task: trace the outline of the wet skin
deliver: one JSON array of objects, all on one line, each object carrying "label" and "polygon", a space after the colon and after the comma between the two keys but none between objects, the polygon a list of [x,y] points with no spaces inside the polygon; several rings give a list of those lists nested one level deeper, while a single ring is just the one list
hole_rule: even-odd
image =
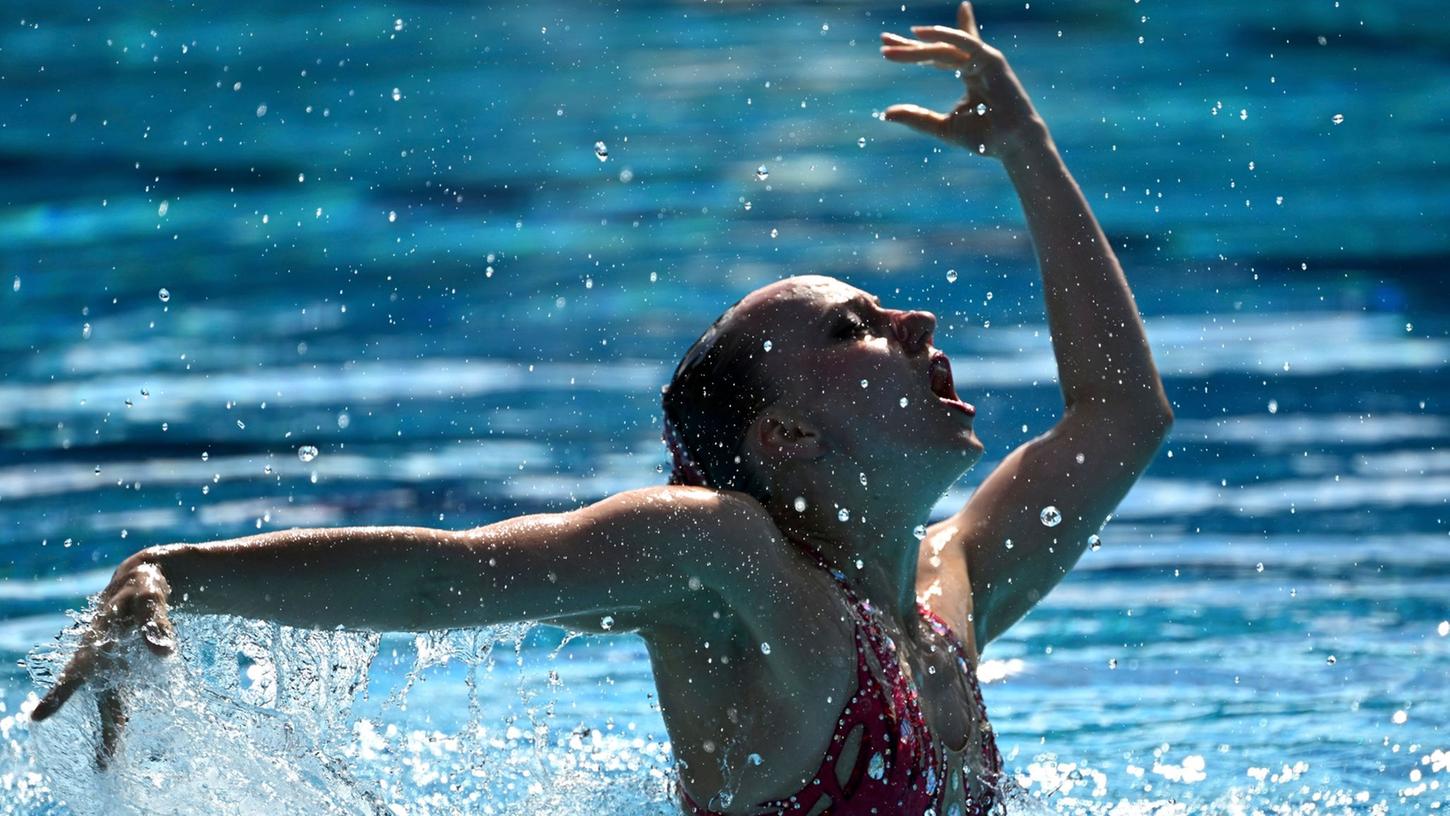
[{"label": "wet skin", "polygon": [[[913,27],[914,38],[883,34],[883,58],[960,71],[966,93],[948,113],[894,104],[885,117],[1002,163],[1019,195],[1036,250],[1064,404],[1055,426],[1007,455],[958,512],[915,537],[935,502],[982,454],[970,409],[952,397],[930,347],[936,320],[927,312],[884,306],[869,294],[827,277],[790,278],[750,294],[731,318],[732,341],[752,346],[779,395],[750,426],[738,452],[769,489],[767,501],[707,488],[659,487],[623,493],[571,512],[518,518],[471,530],[381,527],[281,531],[227,541],[148,548],[126,560],[100,598],[91,631],[58,681],[31,713],[35,721],[49,717],[92,676],[121,674],[114,642],[138,632],[159,656],[175,649],[167,608],[264,618],[293,626],[412,631],[537,619],[586,631],[637,632],[648,643],[665,719],[686,789],[696,801],[717,807],[729,766],[733,813],[794,792],[815,773],[856,674],[851,625],[838,588],[793,542],[808,542],[846,571],[857,594],[872,599],[919,689],[932,732],[950,748],[976,746],[982,729],[951,656],[914,610],[923,600],[959,634],[973,657],[1060,581],[1155,454],[1173,418],[1122,268],[1003,55],[982,41],[965,3],[954,27]],[[117,750],[125,708],[116,693],[101,693],[102,760]],[[1045,527],[1038,515],[1047,504],[1061,509],[1061,524]],[[970,372],[960,370],[956,388],[971,401]]]}]

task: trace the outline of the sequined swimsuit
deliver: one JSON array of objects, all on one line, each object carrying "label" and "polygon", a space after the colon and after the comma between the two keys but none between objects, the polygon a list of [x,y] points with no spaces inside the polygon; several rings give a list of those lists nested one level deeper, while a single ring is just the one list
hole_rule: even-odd
[{"label": "sequined swimsuit", "polygon": [[[984,816],[994,811],[1002,762],[990,727],[975,670],[962,643],[941,618],[919,603],[918,614],[949,646],[974,698],[980,726],[981,775],[973,785],[973,771],[959,752],[952,752],[933,738],[921,708],[917,689],[898,661],[894,642],[883,632],[871,601],[857,598],[841,571],[827,565],[818,553],[811,553],[842,589],[855,618],[854,636],[857,656],[857,692],[845,705],[820,768],[804,789],[789,797],[759,804],[753,813],[810,814],[826,796],[830,800],[822,815],[851,816],[870,814],[901,814],[905,816]],[[861,731],[854,764],[842,785],[835,766],[853,731]],[[694,816],[714,816],[714,812],[697,805],[680,786],[678,792],[684,811]],[[872,672],[868,653],[883,672],[880,679]],[[943,809],[949,790],[953,805]]]}]

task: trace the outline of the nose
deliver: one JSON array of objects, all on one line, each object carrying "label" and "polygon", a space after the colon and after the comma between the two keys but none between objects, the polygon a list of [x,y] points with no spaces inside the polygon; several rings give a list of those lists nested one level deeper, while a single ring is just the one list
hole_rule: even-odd
[{"label": "nose", "polygon": [[913,354],[922,352],[931,344],[937,320],[932,312],[920,310],[894,312],[892,316],[892,327],[897,338],[908,352]]}]

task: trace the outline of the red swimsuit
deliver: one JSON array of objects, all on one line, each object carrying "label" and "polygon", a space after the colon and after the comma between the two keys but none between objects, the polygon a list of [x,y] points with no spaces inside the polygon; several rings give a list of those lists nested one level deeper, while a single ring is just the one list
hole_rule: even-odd
[{"label": "red swimsuit", "polygon": [[[755,813],[809,814],[823,796],[831,800],[823,815],[848,816],[871,814],[899,814],[907,816],[983,816],[993,809],[1002,762],[989,724],[976,673],[960,640],[939,617],[919,603],[917,612],[951,648],[974,696],[981,728],[982,777],[974,786],[970,767],[963,767],[961,779],[944,780],[947,769],[946,749],[933,738],[922,711],[914,682],[901,670],[893,641],[883,632],[870,601],[859,599],[846,583],[843,574],[813,553],[842,589],[854,613],[858,690],[844,707],[819,772],[803,789],[790,797],[758,804]],[[844,785],[839,784],[836,761],[849,736],[858,728],[862,731],[855,762]],[[954,806],[946,813],[940,807],[948,786],[966,790],[966,810]],[[681,786],[677,789],[685,811],[693,816],[713,816],[713,812],[695,804]],[[878,679],[868,663],[868,648],[885,677]]]}]

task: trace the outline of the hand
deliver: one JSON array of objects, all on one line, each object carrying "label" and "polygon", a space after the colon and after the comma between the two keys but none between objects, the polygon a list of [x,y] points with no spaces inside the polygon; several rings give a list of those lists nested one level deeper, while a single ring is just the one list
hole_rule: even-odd
[{"label": "hand", "polygon": [[[34,708],[30,718],[37,723],[53,715],[81,685],[98,675],[111,675],[123,670],[122,639],[137,632],[150,651],[159,656],[167,656],[175,652],[174,628],[166,615],[170,586],[155,564],[132,557],[119,568],[97,602],[97,611],[77,650],[60,674],[56,683]],[[98,766],[104,768],[114,754],[126,717],[121,696],[113,684],[107,682],[97,695],[102,740],[96,757]]]},{"label": "hand", "polygon": [[961,2],[957,16],[959,28],[940,26],[912,26],[916,40],[883,32],[881,52],[886,59],[897,62],[926,64],[958,72],[966,86],[966,93],[950,113],[944,114],[915,105],[899,104],[885,109],[885,120],[902,123],[946,141],[986,155],[1005,158],[1018,148],[1043,143],[1047,137],[1045,125],[1036,113],[1023,88],[1000,51],[984,43],[980,36],[969,2]]}]

